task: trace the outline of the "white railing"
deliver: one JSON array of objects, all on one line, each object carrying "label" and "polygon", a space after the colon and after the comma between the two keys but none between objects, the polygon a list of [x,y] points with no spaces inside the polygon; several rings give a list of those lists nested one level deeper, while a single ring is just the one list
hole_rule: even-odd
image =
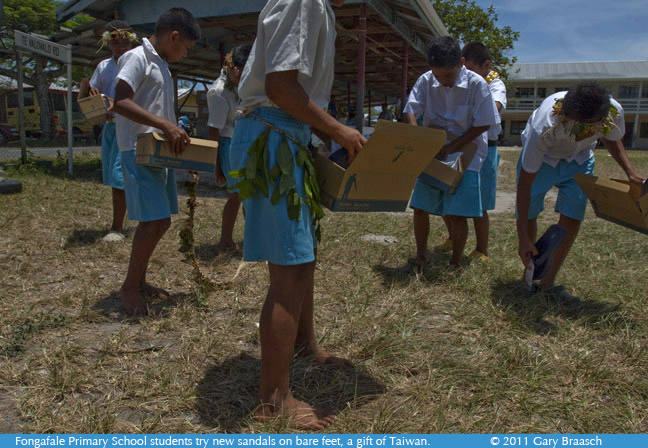
[{"label": "white railing", "polygon": [[[506,110],[509,112],[523,112],[532,111],[539,107],[543,100],[540,98],[533,99],[521,98],[508,98]],[[648,113],[648,98],[634,98],[632,99],[617,99],[622,106],[625,114],[638,113]]]}]

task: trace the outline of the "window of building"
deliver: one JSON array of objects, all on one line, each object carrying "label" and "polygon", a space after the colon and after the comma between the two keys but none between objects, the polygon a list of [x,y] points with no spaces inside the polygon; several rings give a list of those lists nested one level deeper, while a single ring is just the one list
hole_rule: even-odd
[{"label": "window of building", "polygon": [[[18,101],[18,92],[9,92],[7,99],[7,108],[19,108]],[[33,91],[23,91],[24,102],[24,106],[29,107],[34,105]]]},{"label": "window of building", "polygon": [[638,98],[639,94],[639,86],[619,86],[619,98]]},{"label": "window of building", "polygon": [[533,98],[534,96],[534,88],[532,87],[516,87],[515,92],[515,98]]},{"label": "window of building", "polygon": [[557,87],[554,89],[554,93],[566,91],[570,90],[569,89],[569,87]]},{"label": "window of building", "polygon": [[51,99],[53,106],[54,111],[66,111],[66,101],[65,94],[61,93],[51,93]]},{"label": "window of building", "polygon": [[641,98],[648,98],[648,85],[643,85],[642,87]]},{"label": "window of building", "polygon": [[648,122],[642,122],[640,126],[639,138],[648,138]]},{"label": "window of building", "polygon": [[525,127],[527,122],[518,120],[511,121],[510,135],[521,135]]},{"label": "window of building", "polygon": [[539,98],[545,98],[546,96],[546,88],[544,87],[538,87],[537,89],[537,93],[536,97]]}]

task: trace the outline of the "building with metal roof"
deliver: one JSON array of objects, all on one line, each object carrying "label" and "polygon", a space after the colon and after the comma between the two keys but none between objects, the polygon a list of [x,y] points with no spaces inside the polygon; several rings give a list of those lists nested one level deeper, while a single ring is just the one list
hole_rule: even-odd
[{"label": "building with metal roof", "polygon": [[624,143],[629,148],[648,148],[648,61],[609,61],[605,62],[522,63],[514,65],[509,71],[507,108],[502,117],[503,121],[504,140],[510,144],[520,145],[520,136],[531,113],[539,106],[543,99],[556,92],[563,91],[580,82],[588,80],[595,80],[608,89],[614,98],[620,102],[624,109],[626,128]]},{"label": "building with metal roof", "polygon": [[[428,68],[425,50],[427,43],[432,37],[449,34],[428,0],[347,0],[343,7],[335,8],[337,30],[335,80],[333,91],[339,106],[345,103],[356,107],[381,104],[386,101],[392,104],[405,95],[405,89],[413,84]],[[219,75],[224,55],[235,45],[254,42],[258,15],[268,0],[184,0],[181,4],[198,19],[203,35],[184,61],[170,65],[171,71],[175,78],[187,79],[206,84]],[[97,44],[104,24],[113,19],[125,20],[142,36],[150,34],[159,15],[166,10],[179,4],[176,0],[70,0],[56,9],[57,21],[64,21],[80,13],[85,13],[98,20],[71,30],[64,30],[53,37],[58,43],[71,44],[74,64],[93,66],[110,55],[108,48],[98,51]]]}]

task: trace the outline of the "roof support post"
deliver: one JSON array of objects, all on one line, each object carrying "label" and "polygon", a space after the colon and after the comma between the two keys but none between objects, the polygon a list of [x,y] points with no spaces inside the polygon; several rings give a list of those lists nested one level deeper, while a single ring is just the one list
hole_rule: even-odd
[{"label": "roof support post", "polygon": [[360,5],[360,11],[358,37],[359,42],[358,55],[357,87],[356,110],[356,127],[361,134],[362,132],[364,121],[364,100],[365,78],[365,67],[366,45],[366,4],[364,3]]},{"label": "roof support post", "polygon": [[402,67],[401,90],[401,104],[400,109],[398,112],[402,118],[403,111],[405,107],[407,99],[407,93],[408,71],[408,50],[409,46],[407,41],[403,40],[402,57]]}]

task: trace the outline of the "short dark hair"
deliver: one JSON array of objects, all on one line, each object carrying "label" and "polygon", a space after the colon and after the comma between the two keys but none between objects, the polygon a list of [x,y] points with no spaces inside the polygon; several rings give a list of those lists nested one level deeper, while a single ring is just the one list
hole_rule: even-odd
[{"label": "short dark hair", "polygon": [[175,31],[179,32],[182,38],[194,41],[200,40],[201,31],[196,19],[189,11],[183,8],[171,8],[160,15],[155,26],[154,34],[159,35]]},{"label": "short dark hair", "polygon": [[107,23],[104,28],[105,30],[110,32],[118,30],[132,30],[131,26],[127,23],[123,21],[119,20],[114,20]]},{"label": "short dark hair", "polygon": [[248,59],[252,47],[249,43],[244,45],[240,45],[234,48],[232,52],[232,61],[235,66],[243,70]]},{"label": "short dark hair", "polygon": [[491,60],[491,56],[490,52],[486,46],[480,42],[471,42],[465,45],[462,51],[462,57],[464,57],[466,61],[470,61],[473,62],[479,66],[481,66],[487,61]]},{"label": "short dark hair", "polygon": [[458,42],[453,38],[449,36],[435,37],[428,45],[427,52],[428,62],[431,67],[455,67],[461,64],[461,51]]},{"label": "short dark hair", "polygon": [[610,107],[610,95],[608,91],[599,84],[593,81],[586,81],[578,84],[570,88],[564,98],[562,108],[566,116],[577,121],[583,121],[597,118],[602,119],[608,115]]}]

